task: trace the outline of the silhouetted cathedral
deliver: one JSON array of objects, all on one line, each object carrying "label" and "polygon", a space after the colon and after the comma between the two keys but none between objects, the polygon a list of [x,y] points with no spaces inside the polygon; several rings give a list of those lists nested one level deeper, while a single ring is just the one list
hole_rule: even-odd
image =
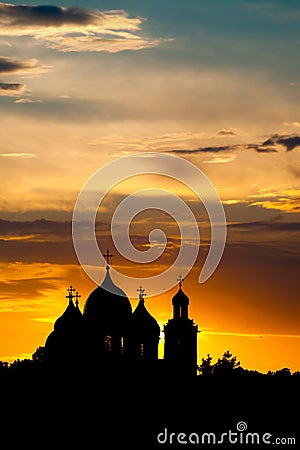
[{"label": "silhouetted cathedral", "polygon": [[[164,347],[164,360],[158,360],[158,347],[160,336],[160,328],[155,318],[147,311],[144,298],[146,294],[143,289],[139,288],[139,302],[134,311],[128,298],[124,292],[113,283],[109,272],[110,268],[107,263],[105,280],[88,297],[85,303],[83,313],[79,310],[78,294],[72,286],[68,290],[68,304],[66,310],[55,322],[54,329],[47,338],[45,345],[45,356],[50,363],[67,365],[81,362],[96,361],[103,364],[103,368],[127,366],[131,368],[142,367],[160,369],[189,375],[197,373],[197,336],[198,328],[188,316],[188,310],[189,300],[182,290],[182,279],[179,280],[179,289],[172,299],[173,309],[173,316],[164,327],[165,340]],[[107,261],[109,261],[109,252],[107,252]]]}]

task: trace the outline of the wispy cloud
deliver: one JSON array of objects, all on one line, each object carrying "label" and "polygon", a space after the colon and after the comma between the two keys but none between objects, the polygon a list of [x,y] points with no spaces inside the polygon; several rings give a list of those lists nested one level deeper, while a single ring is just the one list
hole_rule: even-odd
[{"label": "wispy cloud", "polygon": [[105,51],[111,53],[119,52],[125,50],[137,50],[156,46],[161,40],[144,37],[139,33],[145,19],[140,17],[129,17],[126,11],[120,10],[103,11],[78,8],[69,8],[51,5],[47,6],[17,5],[0,3],[0,24],[2,37],[14,36],[18,37],[29,36],[41,42],[48,47],[64,52],[94,52]]},{"label": "wispy cloud", "polygon": [[232,128],[228,128],[230,129],[222,129],[217,132],[217,136],[225,137],[228,136],[236,136],[237,134],[237,130]]},{"label": "wispy cloud", "polygon": [[283,189],[279,191],[270,189],[271,190],[262,190],[256,194],[252,195],[251,194],[251,198],[256,200],[249,205],[251,206],[259,206],[268,209],[278,210],[287,213],[300,212],[300,189]]},{"label": "wispy cloud", "polygon": [[31,318],[31,320],[44,323],[49,323],[54,324],[54,323],[57,319],[57,317],[51,316],[49,317],[35,317]]},{"label": "wispy cloud", "polygon": [[104,145],[110,145],[115,147],[118,149],[126,150],[131,153],[147,150],[149,151],[158,150],[162,151],[171,150],[174,146],[179,144],[183,147],[189,147],[193,141],[210,137],[209,133],[201,132],[203,133],[191,132],[173,132],[154,136],[148,136],[138,137],[115,135],[106,135],[90,140],[89,145],[93,146]]},{"label": "wispy cloud", "polygon": [[19,158],[24,159],[31,158],[35,157],[35,154],[31,153],[22,153],[12,152],[10,153],[0,153],[0,157],[9,158]]},{"label": "wispy cloud", "polygon": [[203,162],[208,164],[221,163],[228,163],[234,160],[236,156],[237,155],[231,154],[229,155],[216,155],[211,158],[211,159],[203,161]]},{"label": "wispy cloud", "polygon": [[[18,98],[20,99],[16,99],[14,103],[21,104],[27,104],[38,103],[42,103],[42,100],[29,98]],[[6,156],[10,154],[4,154]],[[33,155],[31,154],[25,154],[28,155]]]},{"label": "wispy cloud", "polygon": [[300,123],[299,121],[295,121],[293,122],[284,122],[283,124],[284,126],[288,126],[298,128],[300,128]]},{"label": "wispy cloud", "polygon": [[[55,290],[55,283],[59,283],[61,281],[59,277],[47,277],[37,276],[33,278],[28,277],[20,279],[9,279],[4,281],[0,280],[0,308],[1,312],[12,312],[28,310],[28,308],[38,310],[40,309],[39,301],[44,292]],[[14,293],[17,300],[19,295],[21,298],[16,301],[12,301]]]},{"label": "wispy cloud", "polygon": [[300,212],[300,197],[296,198],[290,198],[283,197],[273,200],[264,200],[255,202],[250,205],[253,206],[259,206],[268,209],[278,210],[287,213]]}]

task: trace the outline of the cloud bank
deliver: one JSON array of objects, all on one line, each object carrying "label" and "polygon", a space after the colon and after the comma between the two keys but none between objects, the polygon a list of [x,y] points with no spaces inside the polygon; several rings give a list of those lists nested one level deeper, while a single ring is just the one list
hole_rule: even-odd
[{"label": "cloud bank", "polygon": [[139,32],[145,19],[140,17],[129,17],[126,11],[120,10],[103,11],[78,8],[71,8],[49,5],[34,6],[30,5],[16,5],[5,3],[0,3],[0,36],[5,37],[20,37],[29,36],[41,42],[48,47],[63,52],[97,52],[102,51],[114,53],[126,50],[137,50],[156,46],[161,41],[142,36]]}]

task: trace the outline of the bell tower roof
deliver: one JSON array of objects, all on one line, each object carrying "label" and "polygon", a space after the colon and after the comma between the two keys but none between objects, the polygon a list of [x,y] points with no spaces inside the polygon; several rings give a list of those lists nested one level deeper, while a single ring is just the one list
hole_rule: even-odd
[{"label": "bell tower roof", "polygon": [[179,288],[176,294],[172,297],[173,313],[173,318],[176,319],[188,319],[188,313],[189,297],[183,292],[182,287],[183,278],[180,276],[178,280],[179,282]]},{"label": "bell tower roof", "polygon": [[180,275],[178,279],[179,283],[179,288],[177,292],[173,297],[172,300],[172,305],[175,306],[188,306],[189,304],[189,297],[183,292],[182,288],[182,284],[184,280]]}]

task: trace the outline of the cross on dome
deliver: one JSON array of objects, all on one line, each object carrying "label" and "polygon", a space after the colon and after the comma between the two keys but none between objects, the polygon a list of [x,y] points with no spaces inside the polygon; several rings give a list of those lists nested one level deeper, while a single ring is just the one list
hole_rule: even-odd
[{"label": "cross on dome", "polygon": [[146,294],[144,289],[143,289],[141,285],[137,290],[138,293],[139,291],[139,299],[141,300],[145,299],[143,298],[148,294]]},{"label": "cross on dome", "polygon": [[78,308],[79,301],[79,298],[81,298],[81,296],[76,290],[75,298],[75,300],[76,298],[75,303]]},{"label": "cross on dome", "polygon": [[103,254],[103,258],[104,257],[106,261],[108,266],[109,266],[110,263],[110,259],[114,256],[111,254],[110,253],[108,248],[105,254]]},{"label": "cross on dome", "polygon": [[73,292],[74,292],[77,290],[71,286],[66,290],[68,291],[68,295],[65,297],[68,298],[70,302],[72,301],[75,296],[74,294],[73,296]]}]

